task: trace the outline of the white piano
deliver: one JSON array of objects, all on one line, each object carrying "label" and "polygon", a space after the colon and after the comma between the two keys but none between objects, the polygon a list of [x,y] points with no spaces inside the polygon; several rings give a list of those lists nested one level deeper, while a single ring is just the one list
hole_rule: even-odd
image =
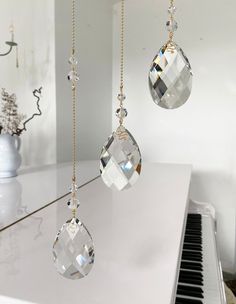
[{"label": "white piano", "polygon": [[[100,178],[96,179],[80,188],[80,195],[81,205],[78,212],[80,220],[87,226],[93,237],[95,245],[95,264],[90,274],[84,279],[76,281],[66,280],[57,273],[53,265],[52,246],[56,233],[63,223],[69,218],[71,214],[66,205],[66,197],[53,203],[52,199],[43,201],[44,205],[52,203],[47,207],[42,209],[42,201],[38,206],[41,210],[21,221],[0,232],[0,304],[65,304],[69,303],[90,304],[189,304],[226,304],[221,269],[215,238],[215,226],[214,211],[210,205],[189,202],[189,188],[191,177],[191,166],[187,165],[163,164],[144,164],[142,175],[136,185],[131,189],[122,193],[114,192],[104,186]],[[67,174],[63,184],[69,183]],[[30,209],[31,200],[24,203],[27,204]],[[27,183],[22,188],[27,190]],[[40,188],[40,180],[36,181]],[[61,170],[59,176],[64,176]]]}]

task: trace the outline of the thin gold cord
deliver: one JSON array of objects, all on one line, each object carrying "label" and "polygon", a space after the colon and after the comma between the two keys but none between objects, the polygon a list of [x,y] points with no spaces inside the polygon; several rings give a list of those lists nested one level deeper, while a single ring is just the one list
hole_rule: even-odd
[{"label": "thin gold cord", "polygon": [[124,115],[123,101],[125,100],[124,89],[124,42],[125,22],[125,0],[121,0],[121,15],[120,34],[120,92],[118,95],[119,105],[119,109],[117,110],[119,114],[118,113],[120,127],[123,125]]},{"label": "thin gold cord", "polygon": [[[74,185],[76,182],[76,92],[76,82],[74,81],[72,81],[72,147],[72,159],[73,163],[72,176],[72,181]],[[76,13],[75,0],[72,0],[72,45],[71,56],[74,56],[75,54],[76,33],[76,22],[75,15]],[[75,71],[75,67],[73,65],[73,71]]]},{"label": "thin gold cord", "polygon": [[72,61],[76,61],[75,54],[76,56],[76,4],[75,0],[72,0],[72,41],[71,58],[72,62],[71,63],[72,71],[74,74],[72,80],[72,163],[73,161],[72,168],[72,182],[71,195],[72,213],[73,217],[76,217],[77,209],[77,202],[76,193],[77,191],[76,178],[76,134],[77,136],[76,129],[76,109],[77,87],[77,71],[76,64]]},{"label": "thin gold cord", "polygon": [[120,53],[120,93],[123,94],[124,84],[124,33],[125,27],[124,29],[125,23],[125,0],[122,0],[121,3],[121,27],[120,42],[121,46]]},{"label": "thin gold cord", "polygon": [[[174,33],[175,32],[171,31],[169,33],[169,42],[171,43],[173,41]],[[174,17],[172,13],[170,15],[170,22],[173,23],[174,21]],[[173,7],[174,5],[174,0],[170,0],[170,7]]]}]

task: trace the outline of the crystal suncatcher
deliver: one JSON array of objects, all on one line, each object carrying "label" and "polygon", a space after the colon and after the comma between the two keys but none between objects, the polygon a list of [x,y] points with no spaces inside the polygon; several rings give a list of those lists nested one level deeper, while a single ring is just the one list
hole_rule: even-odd
[{"label": "crystal suncatcher", "polygon": [[75,24],[76,20],[75,15],[75,0],[72,0],[72,44],[71,57],[69,58],[69,62],[71,69],[67,77],[71,84],[72,96],[72,104],[73,142],[73,149],[72,184],[70,188],[71,195],[67,203],[68,208],[72,211],[72,218],[65,223],[58,232],[53,245],[53,252],[54,264],[58,272],[65,278],[73,280],[82,278],[89,274],[93,266],[95,254],[94,253],[94,246],[92,238],[89,232],[85,226],[77,217],[77,210],[80,204],[78,197],[77,199],[78,186],[76,183],[76,95],[77,82],[79,81],[78,70],[78,61],[75,56]]},{"label": "crystal suncatcher", "polygon": [[165,45],[161,47],[157,54],[152,61],[149,73],[149,87],[152,98],[155,103],[161,107],[167,109],[174,109],[183,105],[188,99],[191,93],[192,85],[192,79],[193,75],[189,61],[183,51],[173,40],[174,32],[178,29],[178,25],[174,18],[174,15],[176,11],[176,7],[174,5],[174,0],[170,0],[170,5],[168,9],[169,19],[166,23],[166,27],[169,32],[169,39]]},{"label": "crystal suncatcher", "polygon": [[137,143],[129,131],[123,126],[124,119],[129,114],[124,106],[124,102],[126,98],[123,91],[124,87],[124,0],[121,0],[121,45],[120,86],[120,92],[118,95],[119,107],[116,111],[116,115],[119,120],[119,126],[116,131],[112,133],[107,142],[103,146],[100,158],[100,170],[102,179],[106,186],[119,191],[128,189],[136,183],[141,172],[141,167],[142,163],[141,154]]}]

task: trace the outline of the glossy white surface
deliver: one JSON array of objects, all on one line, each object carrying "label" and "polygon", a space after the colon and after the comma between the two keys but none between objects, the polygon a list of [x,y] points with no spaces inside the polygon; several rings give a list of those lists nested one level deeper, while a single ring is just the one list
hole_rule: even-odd
[{"label": "glossy white surface", "polygon": [[[16,178],[0,179],[0,229],[20,218],[63,196],[64,195],[69,192],[69,187],[71,183],[71,176],[72,166],[68,162],[67,164],[51,165],[38,168],[20,169]],[[95,161],[81,161],[79,165],[79,173],[78,184],[79,186],[89,181],[99,175],[99,162]]]},{"label": "glossy white surface", "polygon": [[93,237],[95,245],[95,265],[89,276],[84,279],[77,281],[66,280],[56,273],[52,260],[52,245],[56,232],[71,215],[65,204],[66,200],[62,200],[0,234],[0,294],[4,296],[38,304],[65,304],[69,303],[92,304],[147,304],[170,304],[175,282],[177,264],[185,215],[188,205],[188,196],[191,173],[191,166],[183,165],[153,164],[144,164],[142,174],[136,185],[128,191],[122,192],[113,192],[104,186],[100,178],[80,189],[81,206],[79,210],[79,217],[87,226]]}]

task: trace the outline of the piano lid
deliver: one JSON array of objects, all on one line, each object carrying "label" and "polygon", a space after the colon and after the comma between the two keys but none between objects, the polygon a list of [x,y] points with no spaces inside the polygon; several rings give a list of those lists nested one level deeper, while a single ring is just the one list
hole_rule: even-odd
[{"label": "piano lid", "polygon": [[188,196],[191,173],[191,166],[185,165],[155,164],[144,164],[142,175],[137,183],[132,189],[120,193],[111,191],[98,179],[84,187],[80,191],[81,206],[78,213],[80,218],[88,228],[93,237],[95,245],[95,264],[89,276],[82,280],[76,281],[65,280],[55,271],[52,259],[52,245],[55,234],[63,222],[68,219],[70,212],[66,206],[66,200],[60,201],[1,234],[1,251],[0,295],[23,300],[27,302],[42,304],[56,303],[105,304],[158,304],[171,304],[172,295],[176,281],[176,275],[181,241],[188,204]]}]

